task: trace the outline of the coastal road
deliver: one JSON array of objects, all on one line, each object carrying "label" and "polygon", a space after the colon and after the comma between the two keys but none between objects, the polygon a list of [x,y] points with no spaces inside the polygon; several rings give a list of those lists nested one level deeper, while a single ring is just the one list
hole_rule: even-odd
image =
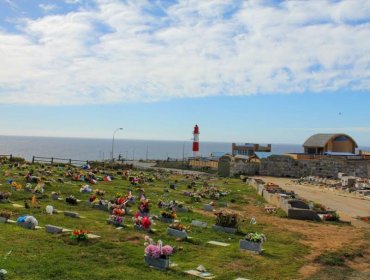
[{"label": "coastal road", "polygon": [[332,209],[337,211],[343,221],[351,221],[353,225],[364,226],[365,223],[361,222],[354,218],[358,216],[364,217],[365,216],[370,216],[370,200],[363,199],[349,194],[343,194],[338,191],[333,191],[321,188],[317,186],[309,184],[301,185],[295,183],[290,179],[286,178],[265,177],[257,177],[267,182],[272,182],[278,185],[284,189],[293,191],[301,197],[316,202],[320,203]]},{"label": "coastal road", "polygon": [[187,175],[187,174],[192,175],[209,175],[208,173],[192,170],[181,169],[167,168],[159,167],[155,167],[155,164],[157,163],[134,161],[127,161],[127,163],[131,163],[136,167],[146,169],[162,170],[175,172],[175,173]]}]

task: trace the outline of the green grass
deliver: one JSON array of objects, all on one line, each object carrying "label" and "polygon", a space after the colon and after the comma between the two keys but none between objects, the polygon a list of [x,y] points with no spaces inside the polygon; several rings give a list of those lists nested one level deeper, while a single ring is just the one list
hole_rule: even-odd
[{"label": "green grass", "polygon": [[352,260],[358,257],[363,257],[363,253],[362,250],[356,249],[358,250],[354,250],[349,248],[341,248],[340,250],[336,251],[332,251],[326,252],[316,258],[316,262],[322,264],[330,266],[344,266],[346,260]]},{"label": "green grass", "polygon": [[[82,194],[78,191],[84,182],[69,182],[68,178],[63,179],[67,182],[63,184],[55,182],[66,171],[52,167],[53,175],[49,177],[44,175],[53,185],[46,188],[46,196],[39,196],[40,209],[14,209],[11,204],[0,204],[0,210],[7,209],[16,213],[13,219],[23,214],[35,215],[41,225],[50,224],[72,229],[81,228],[101,236],[101,239],[78,243],[70,239],[68,235],[54,235],[46,233],[43,229],[34,231],[25,229],[13,224],[0,224],[0,267],[8,271],[7,279],[59,279],[149,279],[153,280],[180,279],[200,279],[183,274],[184,270],[193,269],[201,264],[220,279],[233,279],[240,277],[255,279],[288,279],[297,278],[299,268],[305,263],[304,256],[308,253],[308,249],[300,243],[300,236],[290,232],[282,232],[278,227],[267,224],[250,225],[249,220],[254,214],[246,212],[240,227],[243,232],[253,231],[264,232],[268,239],[264,246],[265,251],[260,256],[239,250],[239,239],[243,236],[216,232],[209,228],[205,229],[193,227],[190,233],[191,240],[180,241],[166,234],[167,224],[157,221],[154,227],[158,232],[149,235],[155,240],[160,239],[165,243],[176,247],[177,251],[170,259],[178,265],[167,271],[159,271],[146,267],[143,260],[144,248],[144,233],[135,231],[132,227],[131,217],[124,222],[130,226],[120,231],[105,223],[109,213],[93,209],[85,203],[90,194]],[[205,221],[211,226],[215,219],[207,213],[198,211],[210,200],[206,199],[199,203],[190,204],[190,199],[182,194],[193,179],[180,175],[167,174],[160,180],[142,185],[148,198],[152,201],[151,213],[159,215],[160,211],[156,205],[159,199],[165,200],[174,199],[185,202],[195,210],[188,213],[178,213],[178,219],[188,225],[195,219]],[[254,190],[237,179],[217,179],[209,182],[232,192],[229,196],[222,197],[221,201],[228,202],[231,209],[240,210],[244,204],[263,205],[264,201]],[[118,175],[112,182],[100,182],[92,187],[106,190],[106,199],[118,192],[125,193],[131,189],[136,196],[135,187]],[[2,164],[0,172],[0,191],[10,191],[10,186],[5,182],[11,177],[24,186],[25,182],[22,175],[26,174],[28,169],[23,170]],[[62,201],[53,201],[49,196],[52,191],[61,191],[63,197],[72,194],[83,201],[76,206],[71,206]],[[45,211],[45,205],[52,205],[59,210],[77,211],[84,219],[65,218],[63,214],[47,215]],[[11,200],[22,205],[25,199],[30,202],[32,194],[24,191],[12,192]],[[218,247],[205,243],[211,240],[230,243],[229,247]],[[177,189],[164,192],[165,189],[169,189],[169,183],[178,180]],[[32,166],[36,174],[41,167],[36,165]],[[12,176],[4,177],[5,170],[10,171]],[[198,186],[202,185],[202,179],[198,179]],[[149,177],[153,176],[146,171],[145,175]],[[8,257],[3,257],[11,251]],[[236,203],[230,203],[231,199]],[[136,206],[131,209],[136,210]]]}]

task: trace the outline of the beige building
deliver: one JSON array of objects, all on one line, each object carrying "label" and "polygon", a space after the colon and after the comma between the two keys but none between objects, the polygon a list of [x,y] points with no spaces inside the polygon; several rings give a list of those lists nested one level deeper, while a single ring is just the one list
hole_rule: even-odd
[{"label": "beige building", "polygon": [[240,155],[252,156],[256,153],[254,152],[271,152],[271,144],[266,145],[268,146],[264,146],[257,144],[250,143],[240,144],[232,143],[232,154],[233,156]]},{"label": "beige building", "polygon": [[307,139],[303,145],[305,154],[314,155],[334,154],[339,153],[344,153],[355,154],[355,151],[358,146],[356,142],[349,136],[345,134],[315,134]]},{"label": "beige building", "polygon": [[200,158],[190,158],[188,162],[189,166],[199,169],[218,169],[218,159]]}]

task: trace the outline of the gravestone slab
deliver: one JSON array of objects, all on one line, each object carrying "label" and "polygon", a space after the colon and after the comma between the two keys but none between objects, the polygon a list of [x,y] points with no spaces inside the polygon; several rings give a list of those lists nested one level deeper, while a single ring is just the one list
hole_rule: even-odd
[{"label": "gravestone slab", "polygon": [[203,208],[205,211],[211,211],[212,212],[214,210],[213,206],[209,204],[205,204]]},{"label": "gravestone slab", "polygon": [[64,211],[64,216],[66,216],[74,218],[80,218],[79,213],[67,211]]},{"label": "gravestone slab", "polygon": [[213,225],[213,229],[217,231],[225,232],[226,233],[233,233],[233,234],[237,232],[237,229],[236,228],[224,227],[216,225]]},{"label": "gravestone slab", "polygon": [[207,228],[208,224],[208,223],[195,220],[194,220],[190,223],[194,226],[201,227],[203,228]]},{"label": "gravestone slab", "polygon": [[216,241],[209,241],[206,243],[218,246],[226,247],[231,245],[230,244]]},{"label": "gravestone slab", "polygon": [[45,228],[46,228],[46,232],[56,234],[58,234],[63,232],[63,228],[61,227],[59,227],[51,225],[46,225]]}]

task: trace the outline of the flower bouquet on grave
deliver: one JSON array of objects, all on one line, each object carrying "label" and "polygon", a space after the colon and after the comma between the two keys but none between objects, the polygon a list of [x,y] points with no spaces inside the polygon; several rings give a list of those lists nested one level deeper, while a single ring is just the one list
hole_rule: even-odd
[{"label": "flower bouquet on grave", "polygon": [[178,238],[185,238],[189,237],[187,235],[190,230],[190,227],[185,226],[184,224],[178,223],[173,223],[169,225],[167,229],[167,234],[174,236]]},{"label": "flower bouquet on grave", "polygon": [[173,221],[177,216],[175,211],[162,211],[161,214],[161,220],[165,222],[173,222]]},{"label": "flower bouquet on grave", "polygon": [[116,196],[116,204],[120,205],[129,206],[132,204],[134,204],[135,197],[132,194],[130,190],[129,193],[125,196],[124,196],[120,194],[120,196]]},{"label": "flower bouquet on grave", "polygon": [[191,202],[201,202],[202,200],[201,194],[200,196],[198,193],[192,193],[190,194],[191,200]]},{"label": "flower bouquet on grave", "polygon": [[227,212],[220,211],[215,213],[216,219],[215,224],[213,227],[215,230],[230,233],[236,233],[239,227],[239,218],[237,214],[228,212]]},{"label": "flower bouquet on grave", "polygon": [[163,242],[159,240],[156,245],[153,240],[147,236],[145,236],[145,240],[144,247],[145,245],[144,254],[145,252],[144,259],[145,263],[150,266],[160,269],[165,269],[169,268],[169,259],[170,255],[172,255],[174,250],[171,246],[167,245],[163,246]]},{"label": "flower bouquet on grave", "polygon": [[70,195],[70,196],[66,198],[66,202],[69,204],[73,205],[77,205],[77,199],[72,195]]},{"label": "flower bouquet on grave", "polygon": [[3,200],[8,200],[11,194],[12,193],[6,192],[0,192],[0,201]]},{"label": "flower bouquet on grave", "polygon": [[112,214],[116,216],[123,216],[125,214],[125,210],[117,207],[116,209],[115,207],[112,211]]},{"label": "flower bouquet on grave", "polygon": [[108,223],[112,224],[116,226],[123,226],[123,224],[124,218],[121,216],[111,215],[110,217],[109,215]]},{"label": "flower bouquet on grave", "polygon": [[338,221],[340,220],[340,216],[335,212],[331,213],[328,213],[323,215],[323,220],[326,221]]},{"label": "flower bouquet on grave", "polygon": [[12,180],[8,180],[8,183],[11,185],[11,189],[15,191],[18,191],[22,189],[22,185],[16,182],[11,179]]},{"label": "flower bouquet on grave", "polygon": [[246,235],[244,239],[245,240],[252,242],[258,243],[262,243],[266,241],[267,240],[266,236],[263,233],[251,232],[247,234]]},{"label": "flower bouquet on grave", "polygon": [[71,239],[73,239],[79,241],[87,240],[88,238],[88,233],[90,232],[80,229],[81,230],[75,229],[71,234]]},{"label": "flower bouquet on grave", "polygon": [[97,203],[98,199],[96,195],[94,194],[89,197],[89,202],[92,203]]},{"label": "flower bouquet on grave", "polygon": [[43,194],[44,192],[45,184],[41,182],[37,184],[33,191],[33,193],[39,194]]},{"label": "flower bouquet on grave", "polygon": [[91,193],[93,190],[91,186],[89,185],[84,185],[84,186],[80,188],[80,192],[83,193]]},{"label": "flower bouquet on grave", "polygon": [[7,275],[7,271],[4,269],[0,269],[0,280],[6,279],[5,278],[6,273]]},{"label": "flower bouquet on grave", "polygon": [[32,216],[26,215],[22,216],[17,219],[17,224],[25,228],[30,229],[35,229],[37,225],[38,227],[38,222],[36,218]]},{"label": "flower bouquet on grave", "polygon": [[62,193],[53,191],[52,193],[51,191],[51,198],[54,200],[58,200],[58,199],[61,194]]},{"label": "flower bouquet on grave", "polygon": [[100,196],[104,196],[105,195],[105,191],[97,189],[94,191],[94,193],[95,195]]},{"label": "flower bouquet on grave", "polygon": [[149,215],[150,209],[150,203],[149,199],[142,198],[140,201],[140,204],[138,208],[139,211],[142,216],[146,216]]},{"label": "flower bouquet on grave", "polygon": [[267,240],[266,236],[263,233],[251,232],[247,234],[244,239],[240,240],[240,248],[258,253],[260,253],[262,250],[262,244]]},{"label": "flower bouquet on grave", "polygon": [[146,230],[146,231],[150,230],[151,224],[152,226],[152,222],[150,218],[145,216],[141,216],[139,212],[138,211],[132,219],[134,224],[134,228],[141,230]]},{"label": "flower bouquet on grave", "polygon": [[5,223],[6,222],[9,220],[12,215],[12,212],[4,210],[2,211],[0,211],[0,221]]},{"label": "flower bouquet on grave", "polygon": [[26,183],[25,188],[24,186],[24,190],[29,192],[33,192],[34,190],[31,183]]}]

